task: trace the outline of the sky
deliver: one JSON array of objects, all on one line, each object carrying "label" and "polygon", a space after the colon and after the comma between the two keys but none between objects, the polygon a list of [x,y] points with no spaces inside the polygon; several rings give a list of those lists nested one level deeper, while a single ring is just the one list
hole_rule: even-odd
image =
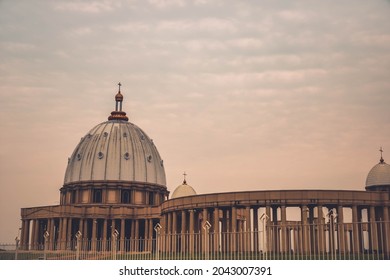
[{"label": "sky", "polygon": [[0,0],[0,243],[13,242],[20,226],[20,208],[59,204],[59,190],[62,186],[68,158],[82,137],[95,125],[106,120],[112,110],[118,82],[122,83],[123,107],[132,122],[143,129],[154,141],[164,162],[168,189],[172,192],[183,180],[183,171],[187,173],[187,182],[199,193],[284,189],[331,189],[364,190],[366,176],[371,168],[379,162],[381,145],[385,161],[390,161],[390,0],[339,0],[319,1],[244,0],[240,1],[198,0],[46,1]]}]

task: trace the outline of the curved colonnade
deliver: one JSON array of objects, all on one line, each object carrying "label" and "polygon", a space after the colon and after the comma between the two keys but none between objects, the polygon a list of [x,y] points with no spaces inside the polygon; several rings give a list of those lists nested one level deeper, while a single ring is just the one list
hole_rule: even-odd
[{"label": "curved colonnade", "polygon": [[283,253],[290,252],[308,254],[320,254],[324,252],[352,253],[367,252],[379,252],[389,254],[390,250],[389,198],[390,194],[386,192],[322,190],[283,190],[281,191],[261,191],[209,194],[177,198],[166,201],[161,205],[161,234],[167,238],[161,246],[164,251],[171,251],[191,252],[195,251],[230,252],[264,252]]}]

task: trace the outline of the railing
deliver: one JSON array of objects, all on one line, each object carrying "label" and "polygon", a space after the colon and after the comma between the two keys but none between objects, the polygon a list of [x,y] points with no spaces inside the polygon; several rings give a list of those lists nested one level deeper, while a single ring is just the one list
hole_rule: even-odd
[{"label": "railing", "polygon": [[153,239],[121,239],[119,235],[114,235],[108,240],[92,240],[79,238],[66,242],[45,242],[38,244],[21,245],[17,242],[16,244],[0,244],[0,259],[18,259],[87,260],[110,260],[114,259],[131,260],[151,260],[162,259],[173,260],[177,259],[188,260],[197,260],[211,259],[230,260],[234,259],[245,260],[263,259],[276,260],[377,260],[390,259],[390,222],[363,222],[344,224],[330,223],[320,224],[316,223],[310,224],[266,225],[262,230],[245,232],[212,232],[212,228],[206,227],[198,233],[180,233],[166,234],[159,230]]}]

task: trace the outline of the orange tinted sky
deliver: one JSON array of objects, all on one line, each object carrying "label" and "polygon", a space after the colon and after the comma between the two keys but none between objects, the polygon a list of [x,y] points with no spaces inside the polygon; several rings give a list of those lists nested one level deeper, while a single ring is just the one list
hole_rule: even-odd
[{"label": "orange tinted sky", "polygon": [[379,146],[383,146],[385,160],[390,161],[390,38],[390,1],[345,0],[341,1],[180,1],[6,1],[0,1],[0,128],[2,132],[0,151],[0,242],[13,242],[20,224],[20,208],[57,204],[68,158],[80,139],[95,125],[105,120],[114,107],[114,98],[119,80],[123,83],[124,107],[132,122],[139,126],[153,139],[165,163],[169,191],[181,183],[183,170],[188,173],[187,181],[200,193],[264,189],[329,188],[340,189],[364,189],[365,178],[370,168],[380,160]]}]

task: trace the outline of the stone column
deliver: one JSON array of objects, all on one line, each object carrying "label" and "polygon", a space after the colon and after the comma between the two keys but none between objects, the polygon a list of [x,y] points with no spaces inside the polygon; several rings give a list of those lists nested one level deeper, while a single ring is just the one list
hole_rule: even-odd
[{"label": "stone column", "polygon": [[137,242],[136,237],[136,232],[135,234],[136,228],[136,224],[134,219],[133,219],[129,222],[131,222],[131,226],[130,241],[130,251],[134,252],[136,247]]},{"label": "stone column", "polygon": [[22,220],[22,225],[20,234],[22,235],[18,238],[20,238],[20,242],[19,245],[22,250],[26,250],[28,249],[29,239],[29,220]]},{"label": "stone column", "polygon": [[286,252],[287,251],[288,243],[287,225],[286,220],[286,206],[282,205],[281,208],[281,250],[282,252]]},{"label": "stone column", "polygon": [[324,242],[325,244],[324,227],[323,212],[322,205],[317,205],[317,229],[318,247],[318,252],[320,253],[324,251],[325,249]]},{"label": "stone column", "polygon": [[153,219],[148,219],[149,229],[149,233],[148,237],[149,241],[148,244],[149,242],[148,249],[151,253],[153,249],[152,243],[153,245],[153,236],[154,230],[153,223]]},{"label": "stone column", "polygon": [[359,217],[358,210],[359,212],[357,205],[353,205],[352,208],[352,218],[353,228],[352,232],[353,236],[353,252],[356,253],[360,252],[359,227],[358,223],[359,221]]},{"label": "stone column", "polygon": [[177,214],[175,210],[173,213],[172,211],[172,249],[171,251],[175,253],[176,253],[177,245],[177,235],[178,237],[177,230]]},{"label": "stone column", "polygon": [[135,231],[136,247],[136,252],[140,251],[139,250],[140,235],[139,234],[139,221],[137,218],[135,221]]},{"label": "stone column", "polygon": [[280,246],[279,229],[277,211],[278,206],[273,206],[272,209],[272,247],[273,251],[279,253],[280,251]]},{"label": "stone column", "polygon": [[253,207],[253,248],[255,252],[258,252],[259,250],[259,222],[258,211],[258,207]]},{"label": "stone column", "polygon": [[89,244],[88,243],[89,235],[88,224],[88,220],[90,219],[84,219],[83,231],[82,232],[85,242],[85,245]]},{"label": "stone column", "polygon": [[338,246],[338,251],[342,254],[344,254],[346,251],[345,245],[346,243],[345,228],[344,219],[343,206],[341,205],[339,205],[337,209],[337,226]]},{"label": "stone column", "polygon": [[244,248],[245,252],[249,252],[251,249],[251,238],[250,234],[251,230],[251,221],[250,208],[248,205],[245,209],[245,220],[246,222],[244,232]]},{"label": "stone column", "polygon": [[169,252],[171,251],[172,229],[172,213],[170,212],[166,214],[167,216],[167,221],[166,228],[167,228],[166,235],[167,233],[166,246],[167,252]]},{"label": "stone column", "polygon": [[103,251],[107,250],[108,245],[107,242],[108,244],[107,237],[108,221],[107,219],[104,219],[103,224],[103,228],[102,245],[102,249]]},{"label": "stone column", "polygon": [[149,223],[149,219],[145,219],[144,222],[145,231],[144,236],[145,234],[144,238],[143,242],[145,243],[143,245],[144,251],[149,251],[149,233],[151,229],[150,230]]},{"label": "stone column", "polygon": [[92,228],[91,245],[91,249],[92,251],[96,251],[97,247],[97,220],[95,217],[92,221]]},{"label": "stone column", "polygon": [[206,242],[206,238],[209,238],[204,234],[206,234],[205,229],[202,227],[204,226],[206,221],[208,221],[208,212],[207,208],[204,208],[202,211],[202,221],[200,227],[200,236],[201,238],[200,243],[202,247],[202,252],[206,252],[206,246],[207,246],[205,242]]},{"label": "stone column", "polygon": [[121,224],[120,228],[121,226],[120,233],[120,251],[123,252],[125,251],[125,241],[126,243],[125,228],[126,221],[125,219],[121,219]]},{"label": "stone column", "polygon": [[65,250],[67,246],[67,236],[68,220],[65,216],[63,219],[62,217],[61,234],[60,249],[63,250]]},{"label": "stone column", "polygon": [[370,249],[375,252],[379,251],[378,250],[378,238],[376,221],[375,214],[375,208],[374,206],[370,206],[369,209],[369,216],[370,226],[369,230],[370,234],[369,233],[370,239],[369,245],[370,243]]},{"label": "stone column", "polygon": [[63,218],[59,218],[58,236],[57,240],[56,245],[57,250],[62,250],[63,236],[63,220],[64,220]]},{"label": "stone column", "polygon": [[189,210],[189,244],[189,252],[192,253],[194,252],[194,210]]},{"label": "stone column", "polygon": [[309,234],[310,234],[308,222],[308,208],[306,205],[302,205],[301,208],[301,215],[302,227],[300,231],[300,240],[302,251],[302,253],[308,253],[310,247],[309,242]]},{"label": "stone column", "polygon": [[231,210],[232,215],[231,218],[231,230],[232,234],[231,239],[231,252],[233,252],[237,251],[237,239],[238,235],[237,230],[237,209],[236,207],[232,207]]},{"label": "stone column", "polygon": [[384,222],[383,220],[384,226],[383,225],[384,231],[384,237],[383,239],[385,243],[383,246],[384,246],[384,249],[386,257],[389,258],[390,254],[390,225],[389,212],[389,208],[388,206],[384,206],[383,209],[383,216]]},{"label": "stone column", "polygon": [[38,220],[37,219],[33,219],[32,222],[31,240],[31,242],[30,246],[31,250],[35,250],[36,249],[37,239],[36,241],[37,235],[36,231],[37,225]]},{"label": "stone column", "polygon": [[266,252],[270,252],[270,251],[272,248],[272,233],[271,228],[272,230],[271,221],[271,207],[267,205],[265,208],[266,210],[266,212],[265,212],[267,216],[266,219],[266,224],[265,231],[266,229],[265,250]]},{"label": "stone column", "polygon": [[50,218],[49,221],[48,231],[50,235],[49,236],[49,247],[48,245],[49,250],[54,250],[55,233],[55,222],[54,218]]},{"label": "stone column", "polygon": [[213,215],[214,213],[213,222],[213,244],[214,252],[219,252],[219,236],[220,232],[219,223],[219,210],[216,206],[214,209]]},{"label": "stone column", "polygon": [[187,211],[183,210],[181,212],[181,252],[184,253],[185,253],[187,249],[186,246],[187,235],[186,232],[187,223],[186,218],[186,212]]},{"label": "stone column", "polygon": [[72,241],[72,218],[68,218],[67,221],[68,226],[66,235],[66,240],[65,249],[69,249],[73,247],[71,245]]}]

